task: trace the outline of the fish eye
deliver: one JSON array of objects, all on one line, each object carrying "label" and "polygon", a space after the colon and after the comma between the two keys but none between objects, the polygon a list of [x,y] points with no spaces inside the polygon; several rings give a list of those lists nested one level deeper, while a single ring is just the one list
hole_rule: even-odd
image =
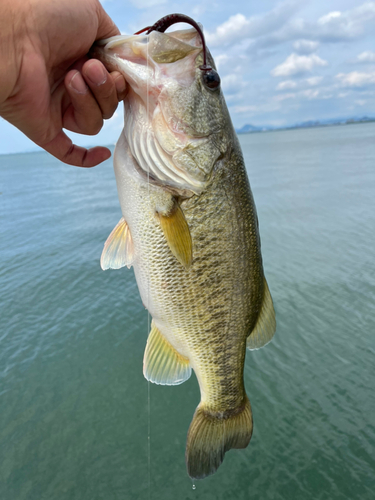
[{"label": "fish eye", "polygon": [[203,72],[202,76],[204,85],[208,88],[213,90],[217,89],[220,85],[221,79],[220,81],[220,77],[218,74],[214,69],[210,69],[209,71],[203,71]]}]

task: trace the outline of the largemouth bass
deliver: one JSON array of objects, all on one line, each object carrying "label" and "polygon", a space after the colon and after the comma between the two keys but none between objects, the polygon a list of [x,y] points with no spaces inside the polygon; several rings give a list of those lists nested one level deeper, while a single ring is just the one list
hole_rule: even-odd
[{"label": "largemouth bass", "polygon": [[229,449],[247,447],[253,430],[251,407],[244,388],[243,376],[246,348],[255,349],[267,344],[274,334],[276,325],[272,300],[263,271],[257,215],[245,168],[242,152],[227,109],[213,59],[206,49],[200,28],[164,33],[165,22],[158,23],[164,29],[150,28],[148,34],[114,37],[103,42],[94,52],[111,70],[116,69],[123,73],[130,87],[125,103],[125,125],[115,149],[114,166],[120,203],[123,216],[105,243],[101,263],[103,269],[133,266],[142,301],[152,316],[151,330],[146,345],[143,370],[146,379],[157,384],[176,385],[188,379],[194,369],[202,397],[188,431],[186,452],[187,471],[192,478],[202,478],[215,472]]}]

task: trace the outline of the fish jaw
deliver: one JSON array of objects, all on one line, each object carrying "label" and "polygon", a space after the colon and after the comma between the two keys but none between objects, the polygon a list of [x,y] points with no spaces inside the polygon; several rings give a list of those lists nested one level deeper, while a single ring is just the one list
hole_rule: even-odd
[{"label": "fish jaw", "polygon": [[202,49],[199,38],[194,30],[186,30],[182,33],[190,32],[191,36],[189,42],[177,39],[178,33],[172,35],[154,31],[147,35],[120,35],[98,42],[92,51],[92,55],[102,61],[110,71],[116,70],[122,73],[132,89],[142,100],[152,114],[156,107],[159,96],[162,90],[177,84],[186,87],[190,86],[195,78],[197,56],[202,53]]}]

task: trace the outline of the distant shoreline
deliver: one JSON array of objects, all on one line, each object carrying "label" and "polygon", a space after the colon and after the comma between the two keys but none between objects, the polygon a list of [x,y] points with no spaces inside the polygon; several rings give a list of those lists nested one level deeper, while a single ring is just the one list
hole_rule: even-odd
[{"label": "distant shoreline", "polygon": [[[241,129],[236,129],[236,133],[239,135],[267,132],[275,132],[302,129],[318,128],[349,125],[354,125],[370,123],[375,123],[375,118],[367,118],[365,119],[350,119],[326,123],[318,121],[314,122],[307,122],[290,126],[280,127],[254,127],[250,125],[254,129],[246,131]],[[4,153],[0,153],[0,157],[11,155],[25,155],[35,153],[45,153],[45,151],[37,146],[34,148],[22,151],[16,151]],[[112,150],[115,145],[113,144],[105,145]],[[84,147],[93,147],[97,144],[88,144]]]},{"label": "distant shoreline", "polygon": [[[375,118],[366,118],[368,117],[359,119],[352,118],[344,120],[331,121],[324,123],[325,122],[315,121],[306,122],[289,126],[279,127],[255,127],[251,125],[246,125],[240,129],[236,129],[237,134],[245,134],[265,132],[282,131],[288,130],[316,128],[336,126],[353,125],[361,124],[366,123],[371,123],[375,122]],[[252,127],[252,128],[244,131],[245,127]]]}]

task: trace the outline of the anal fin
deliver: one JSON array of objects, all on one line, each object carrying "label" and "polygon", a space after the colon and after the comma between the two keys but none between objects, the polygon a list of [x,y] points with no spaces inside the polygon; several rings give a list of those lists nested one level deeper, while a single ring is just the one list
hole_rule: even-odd
[{"label": "anal fin", "polygon": [[247,348],[251,350],[258,349],[264,346],[272,340],[276,329],[276,321],[272,298],[268,286],[266,279],[264,277],[264,293],[263,300],[257,323],[247,339]]},{"label": "anal fin", "polygon": [[152,321],[151,330],[147,342],[144,356],[143,367],[143,371],[145,378],[151,382],[161,385],[177,385],[182,383],[188,379],[191,375],[192,370],[190,366],[189,360],[177,352],[164,336],[160,332]]},{"label": "anal fin", "polygon": [[129,228],[127,223],[123,217],[122,217],[119,222],[110,234],[105,243],[102,253],[100,263],[102,270],[113,269],[119,269],[125,266],[129,268],[131,267],[134,257],[134,248]]}]

